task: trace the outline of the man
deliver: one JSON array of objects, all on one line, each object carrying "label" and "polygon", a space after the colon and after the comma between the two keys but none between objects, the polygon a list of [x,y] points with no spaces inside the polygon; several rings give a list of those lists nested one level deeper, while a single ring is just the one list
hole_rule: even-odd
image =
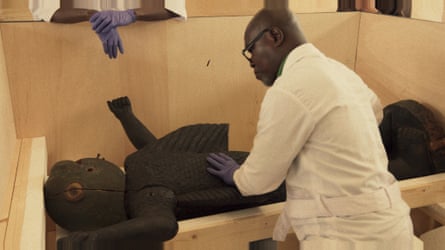
[{"label": "man", "polygon": [[269,87],[262,103],[256,135],[249,155],[243,164],[239,165],[225,154],[209,154],[208,159],[212,166],[207,170],[231,185],[235,185],[242,194],[246,196],[264,193],[276,189],[281,182],[286,181],[287,198],[285,207],[275,227],[274,240],[284,240],[291,227],[300,241],[301,249],[342,249],[374,249],[385,250],[412,249],[412,224],[409,214],[409,208],[401,198],[399,188],[395,179],[387,170],[388,162],[378,129],[378,124],[382,117],[381,107],[377,97],[356,74],[345,66],[327,57],[307,41],[292,13],[285,9],[275,10],[263,9],[255,15],[246,28],[244,36],[246,46],[242,52],[253,69],[257,79]]}]

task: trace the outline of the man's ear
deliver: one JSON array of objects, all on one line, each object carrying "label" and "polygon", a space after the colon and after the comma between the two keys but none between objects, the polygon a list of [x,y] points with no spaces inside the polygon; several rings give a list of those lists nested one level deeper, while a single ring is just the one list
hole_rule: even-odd
[{"label": "man's ear", "polygon": [[284,33],[280,28],[276,27],[271,27],[270,30],[271,37],[272,37],[274,41],[274,45],[277,47],[281,46],[283,44],[284,40]]}]

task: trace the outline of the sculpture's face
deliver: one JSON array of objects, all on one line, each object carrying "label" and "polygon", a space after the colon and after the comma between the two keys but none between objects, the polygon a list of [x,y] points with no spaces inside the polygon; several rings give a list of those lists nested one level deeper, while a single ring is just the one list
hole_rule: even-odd
[{"label": "sculpture's face", "polygon": [[124,174],[118,167],[111,163],[102,159],[94,158],[86,158],[76,161],[61,161],[55,164],[52,169],[49,177],[45,184],[45,204],[48,215],[60,226],[70,231],[85,230],[93,230],[120,222],[126,219],[124,204],[125,178]]}]

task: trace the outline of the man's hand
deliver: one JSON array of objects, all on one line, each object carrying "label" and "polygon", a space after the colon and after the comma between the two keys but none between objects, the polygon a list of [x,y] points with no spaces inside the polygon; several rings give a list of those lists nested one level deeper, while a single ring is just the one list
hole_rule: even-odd
[{"label": "man's hand", "polygon": [[130,99],[126,96],[122,97],[121,97],[111,100],[113,101],[107,101],[108,106],[110,110],[119,120],[124,117],[128,115],[133,115]]},{"label": "man's hand", "polygon": [[97,33],[103,45],[104,53],[108,55],[110,59],[116,58],[117,56],[117,49],[119,49],[120,53],[123,55],[124,51],[121,39],[116,29],[112,29],[108,32],[105,32]]},{"label": "man's hand", "polygon": [[92,24],[92,28],[98,33],[102,33],[102,32],[106,33],[115,28],[119,26],[122,26],[130,24],[136,21],[136,15],[133,9],[122,11],[113,11],[115,10],[102,11],[95,13],[90,19],[90,23]]},{"label": "man's hand", "polygon": [[233,179],[233,175],[236,170],[239,169],[240,165],[233,159],[229,156],[223,153],[217,153],[219,154],[211,153],[207,156],[207,161],[210,163],[211,167],[206,170],[211,174],[216,176],[223,180],[226,184],[234,186],[235,184]]}]

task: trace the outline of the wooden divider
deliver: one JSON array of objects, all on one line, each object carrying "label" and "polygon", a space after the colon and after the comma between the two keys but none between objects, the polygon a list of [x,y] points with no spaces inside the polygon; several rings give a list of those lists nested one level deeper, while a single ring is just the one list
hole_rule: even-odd
[{"label": "wooden divider", "polygon": [[445,232],[445,226],[443,226],[433,230],[422,235],[421,234],[421,238],[425,243],[425,250],[438,250],[443,249],[443,248],[445,244],[445,236],[444,238]]},{"label": "wooden divider", "polygon": [[0,248],[6,250],[12,249],[17,250],[44,250],[46,247],[46,235],[45,214],[43,192],[43,185],[47,167],[47,159],[46,142],[44,137],[32,138],[22,139],[19,156],[17,160],[16,173],[13,184],[13,190],[11,200],[7,202],[8,208],[7,218],[0,222]]},{"label": "wooden divider", "polygon": [[0,6],[1,8],[16,9],[24,9],[28,7],[28,1],[26,0],[1,0]]},{"label": "wooden divider", "polygon": [[3,164],[0,167],[0,189],[3,195],[0,196],[0,222],[5,220],[8,216],[9,212],[9,204],[12,196],[12,192],[14,181],[20,143],[16,138],[16,133],[11,101],[9,85],[6,69],[6,65],[3,50],[2,35],[0,31],[0,158]]},{"label": "wooden divider", "polygon": [[[186,5],[188,14],[190,17],[209,16],[230,16],[253,15],[264,6],[264,0],[252,0],[248,1],[230,0],[223,1],[211,0],[186,0]],[[328,12],[333,13],[337,11],[338,7],[338,0],[300,0],[296,1],[288,1],[289,7],[294,13],[324,13]]]},{"label": "wooden divider", "polygon": [[439,22],[443,22],[444,10],[444,1],[440,0],[436,1],[414,0],[412,0],[412,4],[411,13],[410,17],[413,18],[418,19],[429,20]]},{"label": "wooden divider", "polygon": [[230,249],[247,250],[249,242],[258,240],[271,238],[274,225],[283,207],[283,203],[262,206],[255,208],[231,212],[179,222],[179,231],[175,238],[165,243],[164,250],[193,250],[202,249],[211,250]]},{"label": "wooden divider", "polygon": [[362,13],[361,17],[357,53],[356,71],[378,95],[385,105],[402,99],[414,99],[432,108],[435,112],[442,124],[445,124],[445,103],[442,98],[445,91],[445,76],[444,72],[445,58],[445,36],[445,24],[441,23],[429,22],[390,16]]},{"label": "wooden divider", "polygon": [[410,179],[400,181],[400,188],[402,192],[402,197],[408,204],[412,208],[417,208],[431,205],[443,202],[445,202],[445,173]]}]

